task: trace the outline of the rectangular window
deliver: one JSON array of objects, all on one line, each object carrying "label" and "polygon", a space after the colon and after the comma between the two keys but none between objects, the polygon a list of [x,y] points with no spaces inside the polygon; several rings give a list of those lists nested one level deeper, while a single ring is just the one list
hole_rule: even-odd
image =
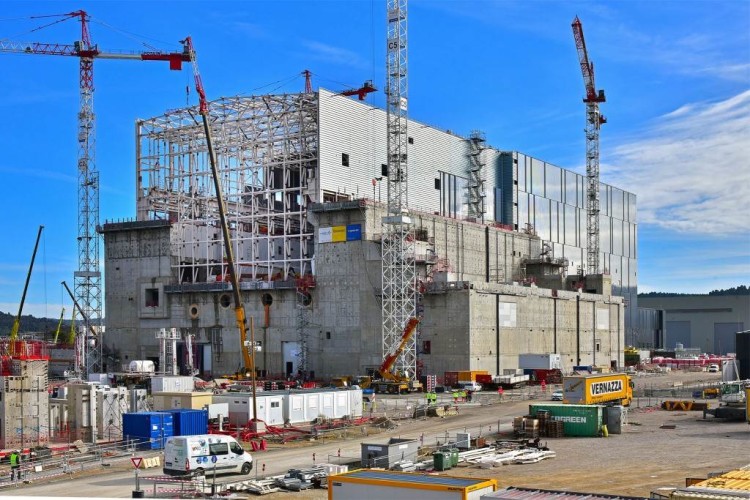
[{"label": "rectangular window", "polygon": [[145,291],[145,307],[152,307],[154,308],[159,307],[159,292],[158,288],[146,288]]},{"label": "rectangular window", "polygon": [[434,186],[437,190],[441,189],[441,181],[439,178],[435,178],[437,179],[434,179]]},{"label": "rectangular window", "polygon": [[279,408],[280,404],[280,402],[278,401],[272,401],[270,407],[273,408]]},{"label": "rectangular window", "polygon": [[384,177],[388,177],[388,168],[387,164],[381,164],[381,176]]},{"label": "rectangular window", "polygon": [[347,167],[349,167],[349,155],[345,153],[342,153],[342,161],[341,159],[342,166]]},{"label": "rectangular window", "polygon": [[431,341],[427,340],[424,340],[422,346],[422,354],[431,354]]},{"label": "rectangular window", "polygon": [[408,144],[414,144],[414,141],[413,137],[408,137]]},{"label": "rectangular window", "polygon": [[209,443],[209,455],[228,455],[228,443]]}]

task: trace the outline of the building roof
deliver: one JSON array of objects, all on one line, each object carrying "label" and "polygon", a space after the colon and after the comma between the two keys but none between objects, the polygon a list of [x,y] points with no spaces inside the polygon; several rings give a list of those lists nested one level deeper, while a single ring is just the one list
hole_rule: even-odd
[{"label": "building roof", "polygon": [[564,491],[549,490],[515,487],[510,487],[493,493],[482,495],[486,498],[495,498],[509,500],[609,500],[625,500],[627,499],[640,500],[645,497],[636,497],[613,495],[585,493]]},{"label": "building roof", "polygon": [[467,488],[479,485],[483,483],[490,483],[492,480],[481,478],[473,478],[423,474],[382,470],[366,469],[361,469],[334,476],[334,480],[338,480],[342,478],[348,478],[399,483],[403,484],[407,483],[417,487],[423,485],[442,486],[454,488]]}]

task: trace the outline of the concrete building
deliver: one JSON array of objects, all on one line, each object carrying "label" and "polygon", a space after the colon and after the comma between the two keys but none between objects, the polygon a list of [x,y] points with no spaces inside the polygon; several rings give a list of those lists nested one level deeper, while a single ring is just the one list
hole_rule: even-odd
[{"label": "concrete building", "polygon": [[[418,311],[423,317],[418,333],[419,370],[426,374],[461,369],[485,369],[495,373],[517,366],[518,353],[561,353],[566,369],[577,364],[622,365],[627,326],[636,309],[635,196],[602,183],[602,262],[608,274],[582,277],[585,238],[584,177],[516,152],[502,152],[485,145],[480,133],[467,138],[409,121],[409,204],[414,224]],[[312,377],[359,373],[381,362],[381,225],[388,182],[386,164],[386,112],[321,89],[318,93],[221,99],[210,106],[216,123],[216,147],[246,311],[254,321],[253,336],[262,349],[256,353],[257,368],[277,375],[295,375],[300,356],[305,356]],[[196,364],[204,374],[232,373],[242,362],[213,189],[202,132],[188,110],[178,110],[137,124],[137,220],[104,224],[107,343],[123,364],[135,359],[158,359],[157,330],[174,327],[196,336]],[[481,187],[471,207],[467,201],[469,175],[480,171]]]},{"label": "concrete building", "polygon": [[686,348],[699,348],[701,352],[719,354],[736,353],[736,333],[745,330],[750,323],[750,295],[675,295],[677,296],[639,297],[639,305],[650,308],[665,310],[665,340],[662,347],[673,350],[678,342]]}]

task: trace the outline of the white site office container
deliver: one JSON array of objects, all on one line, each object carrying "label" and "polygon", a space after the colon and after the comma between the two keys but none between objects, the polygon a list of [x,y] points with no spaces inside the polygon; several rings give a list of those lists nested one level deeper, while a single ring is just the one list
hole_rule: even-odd
[{"label": "white site office container", "polygon": [[334,393],[334,399],[335,403],[334,408],[334,418],[338,419],[350,416],[351,415],[350,408],[350,400],[349,396],[346,391],[338,391]]},{"label": "white site office container", "polygon": [[[229,422],[236,425],[243,425],[252,420],[254,411],[252,393],[226,393],[213,396],[214,403],[228,403],[229,409]],[[283,406],[284,392],[268,391],[270,392],[257,392],[255,409],[257,413],[257,418],[269,425],[283,425],[284,421]]]},{"label": "white site office container", "polygon": [[361,389],[351,389],[347,391],[349,396],[350,414],[351,417],[356,418],[362,417],[363,413],[363,397]]},{"label": "white site office container", "polygon": [[151,378],[151,393],[186,392],[194,392],[194,382],[193,377],[187,376],[155,376]]}]

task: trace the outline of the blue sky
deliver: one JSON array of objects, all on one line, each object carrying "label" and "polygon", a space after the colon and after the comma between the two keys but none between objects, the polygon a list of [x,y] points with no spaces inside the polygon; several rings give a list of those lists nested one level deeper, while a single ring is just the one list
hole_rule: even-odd
[{"label": "blue sky", "polygon": [[[601,180],[637,194],[639,201],[639,290],[702,293],[750,282],[750,1],[612,1],[606,2],[409,0],[409,112],[411,119],[464,134],[480,128],[495,148],[515,150],[584,173],[584,90],[570,25],[576,14],[581,18],[591,59],[595,62],[597,86],[605,89],[608,101],[601,107],[608,120],[601,135]],[[0,40],[71,43],[80,37],[80,26],[73,20],[32,31],[56,18],[29,18],[84,9],[92,15],[91,35],[101,50],[180,50],[179,39],[192,35],[208,97],[304,90],[303,69],[313,71],[313,86],[337,90],[357,87],[369,79],[381,90],[385,79],[385,1],[216,1],[207,2],[5,1],[0,16]],[[3,150],[0,161],[6,237],[0,248],[0,311],[16,313],[38,226],[45,229],[24,311],[38,316],[57,317],[61,304],[70,304],[59,283],[71,280],[77,265],[77,159],[78,59],[71,57],[0,54],[0,73]],[[164,63],[100,60],[95,63],[98,168],[101,173],[101,221],[135,216],[134,121],[196,102],[190,71],[170,72]],[[383,92],[371,95],[368,101],[383,106]]]}]

